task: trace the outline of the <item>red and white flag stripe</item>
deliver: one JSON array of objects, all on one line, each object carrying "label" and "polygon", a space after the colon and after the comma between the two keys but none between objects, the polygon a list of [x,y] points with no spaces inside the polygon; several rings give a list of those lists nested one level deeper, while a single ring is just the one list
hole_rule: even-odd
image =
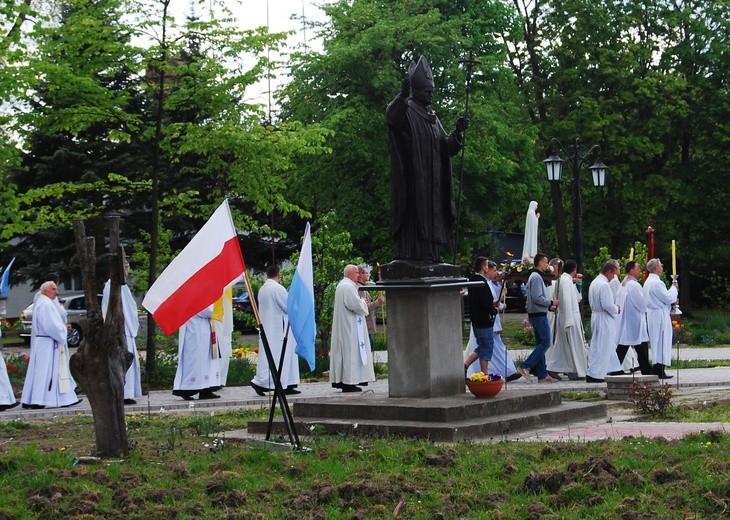
[{"label": "red and white flag stripe", "polygon": [[226,287],[239,277],[246,269],[227,200],[225,200],[183,250],[168,266],[149,289],[141,304],[151,313],[157,323],[166,334],[170,335],[193,316],[218,300]]}]

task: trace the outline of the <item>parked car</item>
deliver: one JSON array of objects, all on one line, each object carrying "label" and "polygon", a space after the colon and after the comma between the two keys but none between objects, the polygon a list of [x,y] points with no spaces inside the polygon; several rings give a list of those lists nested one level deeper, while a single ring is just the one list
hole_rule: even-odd
[{"label": "parked car", "polygon": [[234,311],[244,312],[246,313],[253,314],[253,307],[250,298],[249,293],[245,290],[234,287],[234,292],[232,300],[232,303]]},{"label": "parked car", "polygon": [[[84,293],[71,293],[58,296],[59,301],[67,311],[68,321],[71,327],[68,333],[67,343],[69,348],[78,347],[83,339],[87,321],[87,313],[85,297]],[[21,312],[20,319],[22,326],[22,330],[19,334],[28,346],[30,343],[33,305],[32,303]],[[98,294],[99,305],[101,303],[102,295]]]},{"label": "parked car", "polygon": [[242,317],[234,313],[234,330],[246,333],[256,331],[256,322],[254,316],[253,306],[248,292],[244,288],[233,286],[233,293],[232,303],[234,312],[243,313],[249,316]]}]

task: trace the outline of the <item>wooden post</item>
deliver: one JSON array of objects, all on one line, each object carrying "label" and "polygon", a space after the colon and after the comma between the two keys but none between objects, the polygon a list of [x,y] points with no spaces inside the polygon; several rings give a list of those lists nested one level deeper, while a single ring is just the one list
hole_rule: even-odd
[{"label": "wooden post", "polygon": [[86,237],[84,224],[81,220],[74,221],[74,231],[88,313],[88,323],[83,340],[76,353],[71,356],[70,365],[72,375],[83,390],[89,400],[93,414],[96,440],[96,454],[100,456],[117,457],[128,454],[129,449],[124,412],[124,391],[125,375],[133,360],[133,354],[127,351],[121,297],[121,286],[124,282],[123,250],[119,243],[119,217],[113,217],[109,219],[110,233],[110,257],[111,289],[107,316],[103,318],[96,283],[96,268],[95,241],[93,237]]}]

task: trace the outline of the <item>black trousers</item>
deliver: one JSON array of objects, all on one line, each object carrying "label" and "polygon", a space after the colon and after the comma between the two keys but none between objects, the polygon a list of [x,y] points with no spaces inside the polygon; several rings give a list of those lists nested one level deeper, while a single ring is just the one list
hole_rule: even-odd
[{"label": "black trousers", "polygon": [[648,353],[649,347],[648,342],[644,342],[639,345],[618,345],[616,351],[621,364],[624,360],[629,348],[633,346],[637,354],[639,365],[642,375],[649,375],[653,374],[652,367],[649,361]]}]

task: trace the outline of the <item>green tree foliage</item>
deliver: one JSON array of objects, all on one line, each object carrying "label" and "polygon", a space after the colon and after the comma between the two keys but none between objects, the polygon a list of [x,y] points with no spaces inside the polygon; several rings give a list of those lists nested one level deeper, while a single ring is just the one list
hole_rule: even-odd
[{"label": "green tree foliage", "polygon": [[[475,70],[470,110],[473,122],[465,158],[461,207],[463,226],[459,236],[470,238],[460,245],[468,250],[486,243],[484,232],[494,226],[516,231],[531,196],[527,187],[535,165],[532,154],[533,132],[504,61],[504,48],[493,36],[506,22],[509,12],[501,2],[459,1],[376,2],[372,0],[339,1],[323,7],[330,20],[318,28],[323,41],[323,52],[307,49],[294,55],[292,61],[292,81],[282,91],[284,119],[292,118],[306,123],[317,122],[335,132],[328,142],[333,151],[332,157],[308,162],[294,181],[300,202],[316,212],[332,209],[350,232],[358,252],[367,258],[383,261],[393,258],[388,232],[390,219],[389,157],[384,114],[386,106],[398,92],[410,61],[422,54],[428,58],[434,70],[436,84],[435,109],[448,132],[465,109],[465,68],[459,63],[472,52],[481,63]],[[460,180],[460,161],[457,157],[455,177]]]},{"label": "green tree foliage", "polygon": [[[726,185],[728,153],[728,22],[730,8],[726,2],[625,1],[615,0],[606,2],[553,0],[534,2],[514,1],[518,15],[505,36],[511,50],[510,61],[533,120],[539,125],[540,138],[545,148],[552,136],[567,144],[579,137],[584,144],[601,144],[603,161],[610,166],[607,190],[584,189],[584,228],[586,257],[591,257],[601,245],[608,245],[610,256],[619,257],[634,241],[645,239],[648,224],[656,229],[657,256],[668,258],[671,239],[677,239],[681,266],[693,265],[698,273],[726,255],[728,224],[716,217],[726,206],[726,189],[708,196],[708,187]],[[543,212],[541,231],[556,225],[560,252],[568,255],[567,243],[560,245],[560,228],[570,228],[562,212],[562,204],[571,204],[570,190],[564,188],[553,201],[554,212]],[[683,271],[684,290],[689,289],[689,272]]]}]

